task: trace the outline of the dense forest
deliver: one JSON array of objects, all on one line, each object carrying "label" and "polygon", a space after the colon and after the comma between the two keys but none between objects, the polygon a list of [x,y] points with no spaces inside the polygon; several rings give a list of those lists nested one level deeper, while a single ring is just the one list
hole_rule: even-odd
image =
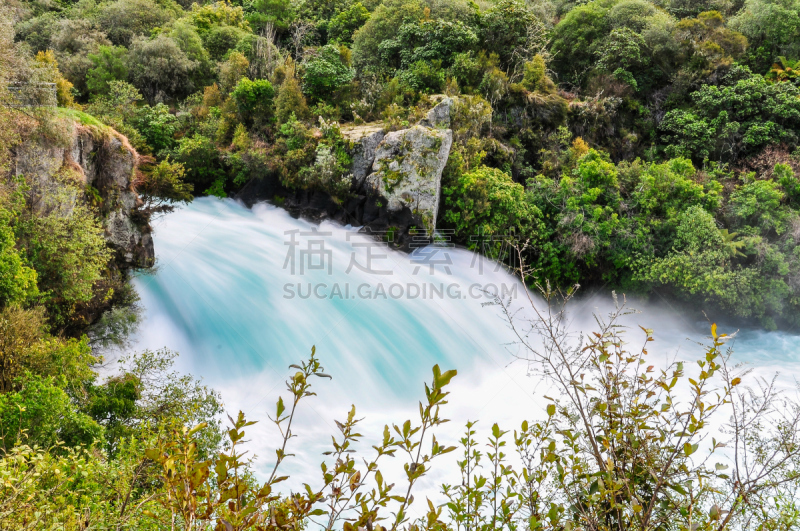
[{"label": "dense forest", "polygon": [[[241,414],[223,431],[221,396],[200,381],[172,371],[176,354],[166,350],[131,354],[111,366],[103,358],[114,348],[127,350],[127,336],[140,320],[136,294],[128,283],[131,269],[152,266],[148,220],[200,195],[234,196],[250,182],[273,179],[286,191],[315,191],[343,204],[352,193],[353,144],[342,131],[363,126],[395,132],[419,121],[447,95],[455,102],[449,121],[453,140],[441,178],[442,200],[435,226],[463,244],[502,260],[517,243],[529,286],[600,286],[679,300],[768,329],[800,325],[800,3],[795,0],[496,0],[241,0],[197,3],[183,0],[0,0],[0,529],[300,530],[305,529],[546,530],[790,530],[800,525],[796,490],[800,476],[800,407],[778,399],[769,381],[752,394],[724,352],[725,336],[716,332],[697,368],[677,364],[662,372],[647,367],[647,351],[629,351],[611,318],[577,350],[554,312],[530,326],[545,339],[546,355],[530,352],[562,386],[540,421],[522,424],[513,434],[493,425],[487,447],[469,423],[459,451],[460,485],[443,485],[444,505],[414,503],[412,488],[438,457],[456,450],[433,438],[454,372],[435,367],[416,420],[389,426],[362,464],[350,453],[361,437],[354,408],[339,425],[318,484],[296,493],[281,490],[280,464],[289,457],[295,409],[324,371],[315,356],[295,369],[271,419],[285,439],[267,481],[240,452],[249,423]],[[736,455],[696,460],[696,452],[727,452],[708,430],[726,421]],[[403,485],[388,484],[377,465],[403,455]],[[46,179],[46,158],[64,155]],[[506,463],[511,451],[523,466]]]}]

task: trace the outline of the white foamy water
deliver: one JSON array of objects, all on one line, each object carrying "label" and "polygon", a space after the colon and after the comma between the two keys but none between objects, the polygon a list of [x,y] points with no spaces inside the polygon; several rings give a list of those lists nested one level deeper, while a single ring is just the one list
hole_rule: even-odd
[{"label": "white foamy water", "polygon": [[[287,489],[319,479],[319,464],[337,430],[333,419],[344,419],[352,403],[365,420],[360,433],[380,435],[384,424],[418,418],[417,402],[424,397],[423,382],[430,380],[432,365],[458,370],[444,417],[451,419],[436,437],[445,444],[456,444],[466,421],[480,419],[481,438],[496,421],[505,429],[517,429],[523,420],[541,417],[549,384],[526,374],[526,365],[515,361],[514,337],[497,309],[480,290],[523,296],[521,283],[502,269],[462,249],[446,249],[413,256],[381,248],[349,228],[326,222],[318,225],[292,217],[279,208],[263,204],[247,209],[234,201],[203,198],[158,220],[155,227],[157,271],[134,279],[146,316],[136,338],[136,349],[167,347],[180,352],[179,368],[203,378],[207,384],[221,391],[228,412],[244,411],[249,419],[261,421],[249,430],[250,449],[259,456],[258,472],[270,472],[279,435],[267,419],[280,395],[287,397],[283,382],[295,371],[287,366],[309,357],[312,344],[331,379],[314,381],[318,395],[303,402],[289,450],[297,455],[282,465],[292,476]],[[692,322],[666,305],[631,303],[643,312],[625,319],[627,323],[655,329],[656,342],[649,348],[658,367],[673,359],[697,359],[704,352],[697,342],[707,335],[707,324]],[[780,370],[787,381],[793,377],[800,361],[800,337],[787,333],[741,330],[737,336],[735,360],[750,362],[764,375]],[[609,293],[575,301],[570,318],[574,329],[591,330],[594,312],[606,314],[614,305]],[[442,481],[458,482],[453,453],[437,465],[419,488],[417,499],[435,495]],[[395,458],[386,475],[401,484],[402,458]],[[642,336],[633,326],[629,338],[634,346]],[[359,448],[368,450],[375,438],[367,436]],[[373,256],[370,271],[360,269],[367,266],[368,252]]]}]

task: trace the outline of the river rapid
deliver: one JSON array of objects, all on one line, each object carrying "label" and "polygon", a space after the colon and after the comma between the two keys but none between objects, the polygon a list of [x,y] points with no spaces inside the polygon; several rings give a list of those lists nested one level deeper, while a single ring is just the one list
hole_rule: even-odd
[{"label": "river rapid", "polygon": [[[466,250],[444,247],[419,249],[411,255],[389,250],[354,229],[326,222],[319,225],[292,217],[282,209],[262,203],[249,210],[231,199],[201,198],[154,222],[157,268],[133,279],[144,309],[143,321],[134,339],[136,350],[166,348],[180,352],[179,369],[193,374],[222,393],[226,410],[233,415],[240,410],[258,423],[248,431],[249,448],[258,458],[257,472],[267,474],[271,469],[279,436],[268,420],[280,395],[287,397],[284,381],[296,371],[287,366],[309,357],[312,345],[331,379],[314,380],[317,395],[302,403],[289,451],[297,455],[284,463],[292,477],[286,488],[298,488],[304,481],[317,482],[322,452],[330,449],[330,435],[339,434],[333,419],[343,419],[354,404],[366,438],[358,447],[368,450],[385,425],[418,418],[417,402],[424,397],[423,381],[429,381],[433,364],[458,371],[442,416],[451,419],[436,437],[446,444],[456,444],[466,420],[479,420],[479,437],[485,437],[494,421],[513,431],[523,420],[541,417],[549,385],[515,358],[514,336],[490,295],[497,294],[524,308],[524,287],[504,269]],[[671,360],[700,358],[709,323],[692,321],[666,304],[631,302],[641,312],[628,317],[631,345],[638,345],[642,336],[635,324],[655,329],[655,340],[649,350],[659,366]],[[777,372],[789,386],[800,364],[800,336],[792,333],[740,330],[732,343],[734,361],[750,363],[757,372],[769,377]],[[605,314],[613,308],[611,293],[603,292],[574,301],[569,317],[575,330],[592,330],[594,313]],[[434,497],[439,483],[460,481],[450,456],[435,466],[419,490]],[[388,476],[400,479],[402,460],[396,457]]]}]

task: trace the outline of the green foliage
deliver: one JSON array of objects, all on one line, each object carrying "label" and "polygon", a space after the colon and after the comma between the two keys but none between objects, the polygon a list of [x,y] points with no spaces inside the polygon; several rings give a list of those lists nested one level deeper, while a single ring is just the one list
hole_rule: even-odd
[{"label": "green foliage", "polygon": [[106,28],[108,36],[113,44],[121,46],[130,46],[136,36],[149,35],[151,30],[164,24],[174,17],[175,12],[164,8],[156,3],[146,0],[118,0],[104,5],[97,15],[99,23]]},{"label": "green foliage", "polygon": [[389,64],[396,65],[400,68],[407,68],[419,61],[438,61],[445,69],[451,65],[455,54],[467,52],[474,49],[478,43],[478,36],[475,30],[463,22],[457,21],[431,20],[403,24],[397,31],[394,39],[384,41],[380,47],[381,57]]},{"label": "green foliage", "polygon": [[304,64],[303,91],[315,99],[329,100],[334,92],[345,87],[353,80],[355,72],[343,58],[342,50],[336,44],[330,44],[317,50],[315,55],[309,58]]},{"label": "green foliage", "polygon": [[500,0],[480,15],[480,35],[482,48],[487,55],[497,53],[503,67],[513,66],[518,59],[513,56],[521,50],[528,52],[543,46],[546,39],[541,22],[537,18],[527,3],[517,0]]},{"label": "green foliage", "polygon": [[110,91],[109,82],[114,81],[124,81],[128,75],[128,69],[125,63],[125,56],[127,51],[124,47],[105,46],[101,46],[96,54],[91,54],[88,56],[94,67],[88,71],[86,81],[87,87],[93,94],[106,95]]},{"label": "green foliage", "polygon": [[[643,50],[646,46],[644,39],[638,34],[628,28],[612,30],[599,52],[600,57],[599,67],[607,72],[612,73],[619,79],[620,75],[617,71],[623,71],[629,74],[640,69],[647,64],[649,57],[643,54]],[[635,80],[632,84],[637,89]]]},{"label": "green foliage", "polygon": [[57,201],[68,201],[70,198],[50,198],[56,201],[48,215],[22,215],[15,227],[19,244],[24,251],[27,261],[37,272],[38,287],[42,300],[52,312],[51,318],[56,325],[63,325],[67,323],[76,305],[90,302],[95,296],[95,284],[102,278],[111,257],[111,251],[108,247],[104,235],[104,230],[99,221],[84,205],[73,205],[70,216],[63,216],[60,211],[64,204]]},{"label": "green foliage", "polygon": [[151,103],[158,99],[172,98],[188,94],[192,90],[191,79],[191,74],[196,65],[195,61],[191,61],[175,40],[163,34],[152,40],[137,38],[133,40],[128,58],[129,77],[134,86],[138,88]]},{"label": "green foliage", "polygon": [[23,303],[38,295],[37,282],[37,274],[35,270],[27,266],[23,258],[16,247],[16,240],[13,228],[10,225],[12,214],[4,209],[0,209],[0,306],[18,303]]},{"label": "green foliage", "polygon": [[763,235],[774,231],[778,236],[786,230],[786,225],[791,216],[789,212],[781,206],[785,196],[778,183],[771,181],[755,181],[741,185],[731,194],[730,201],[731,213],[739,226],[749,226],[758,229]]},{"label": "green foliage", "polygon": [[453,187],[444,190],[448,209],[445,215],[445,221],[454,225],[457,232],[465,236],[470,236],[471,247],[480,249],[480,240],[500,242],[498,237],[519,238],[536,237],[541,230],[541,211],[527,200],[524,189],[521,185],[514,183],[510,176],[497,169],[482,166],[461,176]]},{"label": "green foliage", "polygon": [[219,179],[227,180],[227,172],[219,152],[210,138],[196,134],[192,137],[185,137],[179,141],[176,151],[176,161],[182,164],[186,172],[186,180],[193,185],[195,189],[204,189]]},{"label": "green foliage", "polygon": [[137,191],[143,202],[141,209],[149,214],[171,211],[176,203],[187,202],[192,200],[193,185],[185,182],[185,168],[181,162],[171,162],[168,157],[152,167],[142,169],[142,178],[137,184]]},{"label": "green foliage", "polygon": [[534,58],[524,64],[522,84],[528,91],[535,92],[548,93],[553,91],[553,86],[552,82],[547,75],[545,62],[542,56],[537,54]]},{"label": "green foliage", "polygon": [[[532,529],[563,529],[585,524],[597,528],[646,529],[651,528],[744,529],[757,518],[767,527],[778,518],[795,523],[797,514],[792,503],[787,512],[767,501],[769,508],[761,513],[754,498],[729,494],[735,492],[765,493],[773,488],[772,479],[760,484],[754,476],[740,473],[745,454],[770,447],[783,438],[782,429],[795,430],[797,416],[779,426],[751,425],[740,417],[753,403],[764,403],[766,412],[783,407],[768,396],[754,396],[742,383],[746,373],[734,366],[724,348],[729,337],[712,324],[709,342],[697,363],[674,362],[659,370],[648,364],[648,343],[654,340],[653,331],[642,327],[644,347],[631,349],[620,323],[627,310],[621,303],[605,318],[598,318],[598,330],[584,342],[568,331],[570,320],[555,292],[542,286],[543,301],[530,319],[508,312],[508,319],[525,352],[517,356],[537,366],[559,391],[546,407],[547,418],[534,423],[524,422],[511,440],[523,464],[522,470],[502,463],[503,430],[494,425],[485,454],[476,448],[470,424],[462,444],[465,448],[464,474],[475,474],[471,482],[465,477],[461,487],[448,487],[451,513],[460,521],[497,522],[521,510]],[[714,422],[724,423],[731,439],[718,440]],[[477,470],[481,459],[489,459],[489,478]],[[530,344],[526,338],[534,332],[542,343]],[[795,474],[787,470],[777,474],[787,480]],[[789,457],[786,448],[778,459]],[[771,491],[776,498],[786,495]]]},{"label": "green foliage", "polygon": [[300,84],[296,78],[292,77],[287,77],[278,89],[277,96],[275,100],[275,116],[278,124],[285,124],[291,119],[292,115],[300,119],[308,119],[310,115],[306,99],[302,92]]},{"label": "green foliage", "polygon": [[657,217],[666,220],[674,219],[682,212],[694,205],[702,206],[710,210],[717,210],[721,204],[720,192],[722,188],[721,184],[714,182],[704,185],[696,180],[698,176],[695,169],[689,160],[680,158],[670,160],[661,164],[649,164],[638,176],[638,182],[627,184],[631,188],[636,187],[631,196],[637,210],[643,215],[649,218]]},{"label": "green foliage", "polygon": [[159,103],[154,106],[144,105],[136,109],[135,115],[130,122],[133,127],[143,136],[148,146],[154,153],[158,153],[172,149],[175,144],[175,134],[178,128],[178,121],[176,117],[169,112],[169,108],[164,103]]},{"label": "green foliage", "polygon": [[[96,96],[86,109],[90,114],[100,118],[104,124],[108,124],[127,137],[133,147],[145,154],[153,150],[136,127],[138,120],[138,108],[136,104],[143,99],[142,94],[132,85],[124,81],[110,81],[108,85],[109,89],[107,94]],[[168,117],[163,117],[163,121],[169,121]],[[80,116],[81,122],[85,121]]]},{"label": "green foliage", "polygon": [[285,32],[294,18],[291,2],[290,0],[255,0],[252,4],[252,9],[247,15],[247,19],[249,23],[255,31],[262,31],[266,25],[271,24],[280,31]]},{"label": "green foliage", "polygon": [[799,57],[800,51],[797,38],[800,33],[800,14],[796,0],[745,0],[743,7],[730,22],[731,28],[742,33],[748,39],[749,45],[748,55],[751,68],[759,64],[773,62],[778,56]]},{"label": "green foliage", "polygon": [[247,124],[265,124],[271,119],[273,112],[273,98],[275,94],[274,88],[270,82],[266,80],[260,80],[252,81],[247,78],[242,78],[231,93],[232,98],[235,100],[238,115],[243,122]]},{"label": "green foliage", "polygon": [[0,493],[0,521],[6,527],[26,531],[45,528],[70,530],[95,527],[148,529],[149,523],[142,511],[148,499],[140,497],[140,490],[134,486],[142,477],[141,459],[137,454],[143,451],[136,444],[128,445],[126,453],[115,461],[108,460],[96,450],[84,448],[71,448],[60,445],[47,449],[25,445],[14,447],[0,462],[0,477],[5,478]]},{"label": "green foliage", "polygon": [[793,61],[781,56],[782,57],[778,57],[778,61],[773,64],[769,72],[766,73],[764,77],[769,82],[781,82],[792,81],[798,78],[798,74],[797,70],[800,65],[800,61],[797,60]]},{"label": "green foliage", "polygon": [[342,11],[331,20],[328,26],[328,31],[329,37],[332,41],[348,45],[352,44],[354,33],[364,25],[370,17],[369,11],[363,6],[361,2],[355,2],[347,9]]},{"label": "green foliage", "polygon": [[322,137],[318,139],[309,128],[292,116],[280,127],[278,139],[269,154],[267,163],[279,176],[283,185],[289,188],[307,190],[323,190],[339,200],[345,199],[351,188],[350,176],[350,167],[352,163],[351,147],[342,135],[337,122],[327,122],[320,116],[319,121]]},{"label": "green foliage", "polygon": [[554,56],[554,67],[566,76],[565,80],[579,85],[583,80],[581,75],[591,67],[606,34],[611,30],[607,16],[609,9],[616,3],[611,0],[596,0],[570,10],[566,15],[556,26],[553,31],[553,39],[551,49]]},{"label": "green foliage", "polygon": [[0,395],[0,444],[5,452],[19,444],[38,445],[42,447],[48,447],[60,441],[70,446],[91,444],[103,435],[103,429],[87,415],[80,412],[65,391],[56,385],[53,378],[44,378],[28,374],[16,382],[14,391]]},{"label": "green foliage", "polygon": [[192,4],[190,15],[192,21],[201,37],[206,37],[206,35],[216,27],[220,27],[227,26],[244,30],[248,30],[249,26],[244,14],[242,7],[233,5],[223,0],[215,2],[203,4]]},{"label": "green foliage", "polygon": [[[438,365],[434,366],[432,383],[425,386],[425,400],[419,403],[420,417],[417,424],[408,419],[401,425],[392,425],[394,436],[388,425],[384,427],[382,442],[373,447],[377,455],[364,461],[364,467],[352,454],[354,445],[361,439],[354,405],[343,422],[338,422],[341,438],[332,437],[332,450],[325,453],[331,460],[321,464],[322,482],[293,495],[283,504],[275,486],[288,477],[276,475],[284,460],[291,456],[287,451],[299,403],[316,394],[310,390],[312,377],[328,377],[313,351],[309,361],[291,367],[298,371],[285,382],[291,397],[287,404],[281,396],[277,402],[273,422],[282,435],[282,445],[276,451],[276,462],[268,479],[262,484],[249,480],[247,467],[238,448],[244,440],[246,427],[254,424],[240,412],[228,432],[229,450],[206,460],[198,453],[197,436],[207,427],[202,423],[192,428],[177,429],[160,438],[156,447],[147,450],[146,455],[159,466],[159,477],[166,495],[156,500],[165,509],[161,515],[150,514],[162,523],[178,520],[190,527],[201,526],[216,519],[240,529],[264,529],[269,521],[284,528],[299,529],[309,517],[320,517],[327,521],[328,530],[342,520],[348,530],[377,520],[381,511],[390,502],[397,502],[397,510],[392,515],[392,531],[411,521],[408,510],[413,500],[412,489],[428,472],[433,461],[456,449],[438,443],[431,430],[448,421],[440,416],[440,409],[446,405],[448,393],[445,389],[456,374],[454,370],[442,372]],[[386,484],[378,465],[396,454],[406,455],[404,490],[392,495],[393,485]],[[369,479],[377,485],[370,493],[364,486]],[[430,453],[421,451],[431,441]],[[387,529],[376,523],[378,531]]]},{"label": "green foliage", "polygon": [[385,72],[394,65],[384,65],[381,50],[382,43],[394,38],[399,28],[406,22],[414,22],[423,18],[423,4],[416,0],[386,0],[379,5],[365,24],[353,35],[353,65],[358,71]]},{"label": "green foliage", "polygon": [[130,435],[130,429],[126,429],[125,422],[130,420],[136,410],[136,403],[141,397],[141,383],[134,375],[126,374],[121,376],[109,378],[102,386],[93,385],[89,386],[87,404],[85,408],[87,414],[105,427],[105,436],[109,453],[114,452],[122,436]]},{"label": "green foliage", "polygon": [[723,77],[721,85],[705,85],[691,94],[693,105],[690,111],[677,109],[668,112],[661,124],[665,142],[670,143],[666,151],[673,155],[682,154],[701,159],[706,158],[729,161],[750,154],[771,144],[797,142],[796,128],[800,125],[800,89],[789,83],[770,84],[761,76],[751,74],[745,67],[736,67]]},{"label": "green foliage", "polygon": [[440,60],[428,61],[420,60],[408,66],[406,70],[399,71],[397,78],[403,87],[408,89],[413,93],[422,93],[433,94],[442,92],[444,88],[446,80],[446,73]]},{"label": "green foliage", "polygon": [[[320,478],[284,499],[279,490],[297,424],[305,403],[314,397],[315,378],[329,378],[314,352],[285,380],[289,398],[279,397],[270,420],[280,435],[271,472],[263,479],[255,479],[251,460],[243,460],[247,428],[255,424],[240,413],[230,421],[225,448],[206,453],[204,434],[215,429],[206,422],[168,424],[162,429],[121,440],[114,455],[56,445],[48,451],[23,445],[10,448],[0,460],[0,521],[17,527],[33,515],[35,521],[68,525],[76,521],[101,526],[208,528],[214,524],[241,530],[302,529],[312,517],[328,530],[341,525],[349,531],[370,525],[377,531],[396,531],[406,525],[429,531],[469,528],[512,530],[520,526],[555,531],[586,523],[610,523],[634,530],[702,524],[704,529],[736,530],[756,521],[760,526],[782,521],[791,528],[798,519],[793,507],[773,502],[790,498],[798,478],[794,462],[800,450],[790,444],[800,423],[795,402],[768,391],[755,397],[746,386],[747,371],[733,365],[724,350],[729,337],[712,324],[710,341],[696,365],[676,361],[659,370],[648,365],[647,348],[631,349],[620,322],[628,310],[620,305],[605,319],[599,318],[595,333],[579,338],[568,331],[571,321],[552,291],[542,288],[543,302],[530,320],[496,300],[506,311],[508,325],[521,341],[518,355],[560,391],[532,421],[524,420],[513,434],[493,423],[484,446],[478,443],[476,422],[469,422],[462,440],[463,458],[456,461],[461,483],[442,485],[443,506],[428,503],[425,514],[412,509],[414,489],[455,446],[444,445],[436,438],[450,394],[448,388],[457,371],[434,368],[419,407],[419,419],[384,426],[370,457],[360,455],[361,423],[354,405],[343,417],[320,466]],[[94,393],[98,413],[125,418],[135,415],[136,387],[146,381],[140,370],[146,366],[150,376],[159,375],[158,357],[149,355],[134,362],[130,376],[109,380],[107,389]],[[403,460],[403,479],[390,485],[382,474],[390,458]],[[772,471],[766,476],[742,472],[746,458]],[[716,426],[722,423],[732,436],[717,441]],[[542,338],[542,349],[528,343],[531,332]],[[652,329],[643,329],[645,345],[654,340]],[[757,405],[762,413],[752,418],[744,413]]]},{"label": "green foliage", "polygon": [[229,50],[236,48],[237,44],[248,34],[245,31],[239,28],[231,26],[218,26],[213,28],[204,35],[204,42],[205,48],[213,60],[219,60],[223,58]]}]

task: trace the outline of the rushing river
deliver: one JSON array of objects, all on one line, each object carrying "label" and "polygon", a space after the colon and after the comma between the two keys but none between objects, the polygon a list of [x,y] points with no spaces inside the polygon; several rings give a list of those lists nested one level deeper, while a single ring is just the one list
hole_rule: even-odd
[{"label": "rushing river", "polygon": [[[318,394],[305,402],[290,450],[297,455],[286,467],[296,478],[292,486],[312,479],[336,429],[334,419],[343,419],[353,403],[365,419],[362,433],[380,433],[384,424],[417,417],[417,405],[434,364],[458,370],[445,416],[452,420],[437,438],[454,445],[465,421],[480,419],[484,431],[495,421],[512,430],[523,420],[540,416],[547,384],[526,375],[526,365],[514,361],[513,335],[486,292],[523,300],[522,286],[504,270],[466,250],[452,248],[422,249],[411,255],[391,251],[356,233],[355,229],[325,222],[320,225],[293,218],[281,209],[263,203],[250,210],[231,200],[202,198],[158,220],[155,225],[157,271],[134,279],[146,314],[135,341],[137,349],[166,347],[181,352],[179,369],[193,373],[221,392],[228,412],[244,411],[249,419],[262,421],[250,430],[251,447],[260,458],[261,472],[271,468],[277,437],[267,419],[293,370],[287,366],[309,356],[312,344],[331,379],[314,381]],[[665,305],[632,304],[643,311],[628,321],[655,329],[654,355],[663,361],[676,358],[694,359],[703,352],[698,344],[708,332],[707,323],[691,322]],[[795,375],[800,361],[800,336],[782,332],[740,331],[735,339],[735,360],[749,363],[765,374],[781,371],[784,377]],[[605,313],[613,307],[610,295],[604,294],[575,301],[571,315],[575,329],[591,329],[593,312]],[[438,467],[421,489],[429,492],[443,480],[455,481],[455,469]]]}]

